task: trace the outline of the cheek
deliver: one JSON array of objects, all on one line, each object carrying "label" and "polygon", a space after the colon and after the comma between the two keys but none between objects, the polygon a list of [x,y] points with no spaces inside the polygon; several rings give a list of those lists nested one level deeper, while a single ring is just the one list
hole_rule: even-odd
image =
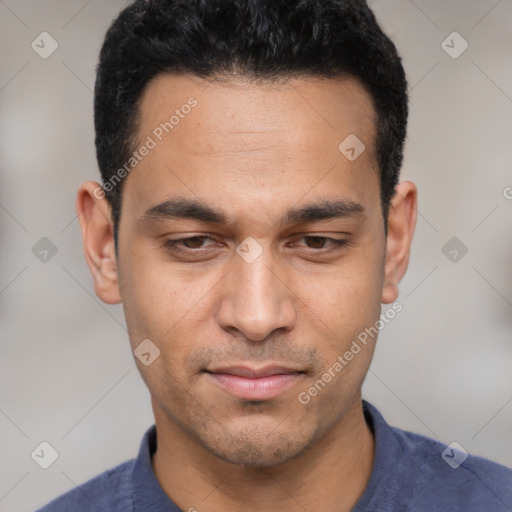
[{"label": "cheek", "polygon": [[347,267],[323,282],[315,281],[315,285],[308,287],[308,307],[303,313],[308,332],[313,334],[317,346],[321,352],[323,364],[308,382],[308,386],[301,389],[298,398],[303,405],[307,402],[310,413],[321,415],[323,422],[335,421],[343,410],[348,406],[360,390],[373,356],[377,336],[372,328],[379,320],[381,308],[380,299],[379,273],[371,271],[369,267],[364,267],[367,271],[363,274],[359,265]]},{"label": "cheek", "polygon": [[137,362],[143,378],[148,386],[158,396],[161,390],[166,393],[180,392],[180,388],[188,383],[191,375],[196,370],[185,363],[188,352],[201,343],[201,338],[211,325],[211,303],[216,283],[220,278],[215,272],[192,275],[167,262],[152,260],[149,256],[149,251],[144,251],[146,259],[138,256],[135,252],[127,258],[120,277],[122,282],[121,290],[124,310],[132,351],[145,339],[149,339],[160,349],[160,356],[148,367]]},{"label": "cheek", "polygon": [[382,282],[381,259],[375,247],[357,251],[334,271],[303,281],[301,286],[306,306],[301,313],[307,332],[314,336],[317,345],[322,354],[324,366],[315,377],[315,382],[331,369],[330,375],[324,375],[330,382],[317,403],[329,407],[329,397],[338,394],[345,396],[349,390],[355,391],[364,379],[374,351],[376,336],[368,336],[368,331],[379,320],[381,309],[380,303]]},{"label": "cheek", "polygon": [[164,340],[166,333],[170,332],[182,317],[191,311],[204,293],[203,289],[207,286],[206,282],[200,279],[194,284],[189,283],[181,277],[180,272],[169,263],[157,259],[149,254],[151,249],[138,254],[136,251],[126,258],[121,267],[120,280],[122,300],[127,322],[133,331],[148,337],[153,336],[157,339]]},{"label": "cheek", "polygon": [[202,286],[191,286],[179,279],[172,273],[169,265],[141,260],[133,255],[124,262],[124,272],[120,273],[123,307],[132,351],[136,349],[143,340],[149,339],[159,350],[158,356],[149,366],[136,361],[140,374],[155,399],[162,405],[169,402],[185,406],[187,392],[185,384],[187,376],[182,363],[187,345],[179,342],[189,339],[185,331],[202,295]]},{"label": "cheek", "polygon": [[365,254],[361,251],[356,251],[340,265],[324,274],[317,274],[313,277],[304,279],[301,286],[305,300],[309,308],[317,314],[334,333],[344,331],[363,326],[369,321],[374,321],[375,316],[379,316],[383,275],[381,267],[381,258],[371,250]]}]

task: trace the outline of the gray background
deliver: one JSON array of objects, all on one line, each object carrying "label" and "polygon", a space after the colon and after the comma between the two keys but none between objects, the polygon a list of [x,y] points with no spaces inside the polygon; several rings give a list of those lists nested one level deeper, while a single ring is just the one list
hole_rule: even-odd
[{"label": "gray background", "polygon": [[[95,296],[83,255],[74,205],[77,186],[86,179],[99,179],[95,158],[92,110],[94,70],[105,29],[126,2],[95,0],[52,1],[0,0],[1,65],[0,74],[0,236],[1,250],[0,296],[1,306],[0,511],[28,511],[110,467],[135,456],[143,433],[153,421],[148,393],[132,360],[121,307],[104,305]],[[512,466],[512,270],[512,210],[511,135],[512,116],[511,1],[375,0],[371,3],[384,29],[394,39],[404,59],[411,90],[409,137],[402,177],[414,181],[419,187],[419,214],[409,270],[400,287],[403,310],[380,334],[374,361],[363,390],[365,398],[377,405],[390,423],[448,442],[457,441],[468,451]],[[29,455],[43,441],[49,442],[60,454],[54,464],[43,471]],[[48,59],[42,59],[30,46],[43,30],[49,32],[60,46]],[[444,51],[440,43],[455,30],[470,44],[467,50],[455,60]],[[42,263],[31,250],[42,237],[48,237],[59,251]],[[454,263],[441,250],[454,235],[469,249]],[[460,39],[448,44],[460,50]]]}]

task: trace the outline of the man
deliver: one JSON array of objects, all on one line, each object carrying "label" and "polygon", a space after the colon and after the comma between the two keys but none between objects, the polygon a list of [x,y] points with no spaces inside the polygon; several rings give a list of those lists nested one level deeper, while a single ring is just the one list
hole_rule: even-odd
[{"label": "man", "polygon": [[397,312],[398,284],[406,271],[416,219],[416,186],[399,178],[407,119],[406,78],[394,45],[382,32],[363,0],[139,0],[123,10],[108,31],[100,56],[95,93],[96,148],[103,184],[88,181],[79,188],[77,203],[86,260],[99,298],[110,304],[122,302],[135,361],[151,394],[155,423],[143,437],[138,457],[100,475],[45,506],[42,511],[290,511],[512,511],[512,470],[427,438],[389,426],[375,407],[361,399],[361,388],[373,354],[383,304]]}]

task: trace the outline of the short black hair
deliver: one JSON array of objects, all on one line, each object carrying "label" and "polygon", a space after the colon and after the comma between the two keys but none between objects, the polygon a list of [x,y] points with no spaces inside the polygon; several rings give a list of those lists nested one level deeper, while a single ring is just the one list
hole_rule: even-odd
[{"label": "short black hair", "polygon": [[120,12],[107,31],[100,55],[95,85],[94,114],[97,160],[102,177],[104,193],[111,207],[115,242],[117,248],[123,179],[118,179],[127,173],[117,173],[129,160],[137,143],[138,108],[143,91],[149,82],[160,73],[192,73],[204,79],[237,74],[259,81],[298,77],[323,77],[352,76],[357,78],[371,95],[377,116],[376,147],[380,179],[382,211],[386,223],[390,199],[398,182],[406,133],[408,109],[407,82],[401,60],[394,44],[381,30],[372,11],[364,0],[136,0]]}]

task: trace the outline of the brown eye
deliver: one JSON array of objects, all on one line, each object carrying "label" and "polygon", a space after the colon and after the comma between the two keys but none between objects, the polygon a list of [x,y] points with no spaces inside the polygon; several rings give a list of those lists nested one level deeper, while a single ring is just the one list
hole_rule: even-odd
[{"label": "brown eye", "polygon": [[325,242],[331,240],[325,237],[315,236],[308,236],[303,238],[309,240],[308,247],[316,249],[320,249],[325,247]]},{"label": "brown eye", "polygon": [[334,250],[339,249],[349,244],[348,240],[341,240],[335,239],[328,237],[312,235],[308,235],[301,238],[307,243],[305,245],[299,244],[299,247],[305,247],[309,249],[321,251],[322,250]]},{"label": "brown eye", "polygon": [[209,237],[203,236],[194,236],[196,237],[184,238],[186,239],[177,240],[177,242],[181,242],[184,246],[185,247],[191,249],[196,249],[200,248],[203,244],[204,240]]},{"label": "brown eye", "polygon": [[206,240],[211,239],[209,236],[203,235],[199,235],[180,239],[169,239],[164,243],[164,247],[170,250],[178,252],[184,252],[188,251],[191,252],[208,247],[207,245],[203,245]]}]

